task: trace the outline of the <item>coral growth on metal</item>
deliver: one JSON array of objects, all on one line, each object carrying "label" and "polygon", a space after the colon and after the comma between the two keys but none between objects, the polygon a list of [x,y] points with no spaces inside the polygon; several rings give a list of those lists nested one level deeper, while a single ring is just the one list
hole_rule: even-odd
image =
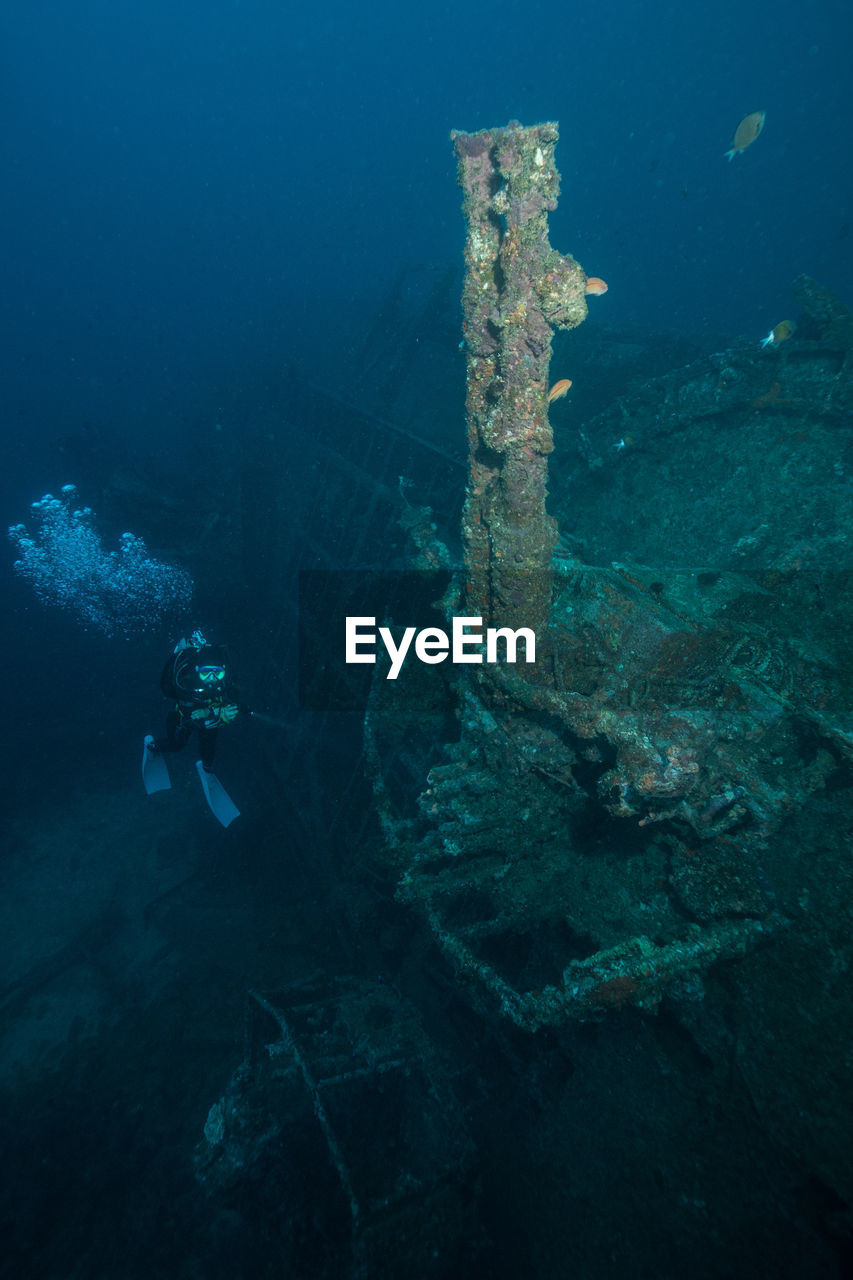
[{"label": "coral growth on metal", "polygon": [[[853,710],[843,664],[823,661],[773,623],[781,583],[792,614],[799,606],[790,573],[712,575],[713,583],[621,563],[593,569],[566,538],[560,545],[544,504],[551,435],[547,414],[550,324],[577,325],[585,313],[582,270],[547,245],[547,214],[557,198],[554,125],[454,135],[469,222],[464,293],[470,481],[463,523],[467,599],[473,612],[517,625],[547,622],[534,676],[510,667],[471,667],[455,680],[459,733],[438,759],[429,729],[377,681],[366,722],[367,753],[399,896],[419,909],[475,1005],[530,1030],[633,1006],[655,1010],[665,996],[686,1000],[702,996],[702,975],[716,962],[741,955],[787,923],[777,901],[774,832],[853,755],[853,733],[836,708]],[[823,334],[847,349],[851,321],[833,295],[802,277],[796,287],[819,353]],[[696,413],[718,411],[721,384],[715,375]],[[743,359],[757,364],[768,358],[757,343]]]},{"label": "coral growth on metal", "polygon": [[584,271],[574,259],[552,250],[548,240],[548,215],[556,206],[560,180],[553,160],[558,127],[548,123],[525,128],[518,124],[474,133],[452,133],[467,220],[466,277],[463,292],[464,334],[467,359],[467,411],[470,475],[463,525],[467,572],[467,603],[472,612],[504,625],[547,626],[550,603],[549,574],[557,527],[545,511],[548,457],[554,446],[547,412],[552,328],[575,328],[587,315]]}]

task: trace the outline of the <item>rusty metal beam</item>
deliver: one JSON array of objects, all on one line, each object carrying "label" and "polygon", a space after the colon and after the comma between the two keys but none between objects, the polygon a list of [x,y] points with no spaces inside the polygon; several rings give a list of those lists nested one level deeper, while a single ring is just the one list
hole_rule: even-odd
[{"label": "rusty metal beam", "polygon": [[492,624],[533,627],[537,634],[548,627],[551,593],[551,560],[556,538],[556,525],[546,511],[548,457],[554,446],[547,411],[552,328],[573,328],[586,317],[585,274],[574,258],[557,253],[548,242],[548,214],[556,207],[560,181],[553,159],[559,129],[551,122],[525,128],[514,122],[504,128],[451,134],[458,162],[467,225],[466,276],[463,292],[464,330],[467,359],[467,405],[469,480],[463,522],[467,582],[466,607]]}]

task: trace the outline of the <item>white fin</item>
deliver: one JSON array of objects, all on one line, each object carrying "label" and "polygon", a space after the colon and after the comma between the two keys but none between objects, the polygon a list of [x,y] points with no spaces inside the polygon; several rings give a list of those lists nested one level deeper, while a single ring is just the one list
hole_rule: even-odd
[{"label": "white fin", "polygon": [[160,791],[169,789],[171,785],[167,765],[161,753],[153,753],[148,749],[154,742],[153,736],[147,734],[144,739],[142,763],[142,776],[146,792],[150,795]]},{"label": "white fin", "polygon": [[226,828],[236,818],[240,816],[240,812],[230,798],[222,785],[214,774],[205,770],[200,759],[196,766],[202,785],[205,797],[211,810],[220,823]]}]

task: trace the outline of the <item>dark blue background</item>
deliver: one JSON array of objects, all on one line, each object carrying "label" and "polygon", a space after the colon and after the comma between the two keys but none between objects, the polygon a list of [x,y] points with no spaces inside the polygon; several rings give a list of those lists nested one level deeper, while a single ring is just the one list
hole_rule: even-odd
[{"label": "dark blue background", "polygon": [[[4,1007],[11,1025],[0,1067],[21,1080],[0,1116],[14,1206],[4,1213],[4,1249],[16,1274],[250,1276],[256,1250],[275,1272],[282,1259],[263,1217],[291,1168],[261,1194],[236,1188],[222,1216],[191,1194],[190,1154],[243,1051],[247,983],[268,991],[308,973],[389,975],[422,992],[429,1022],[464,1048],[456,1074],[480,1118],[483,1185],[504,1275],[523,1273],[527,1254],[581,1274],[657,1274],[662,1237],[693,1267],[702,1274],[756,1274],[779,1225],[774,1259],[842,1231],[838,1195],[820,1179],[808,1112],[785,1131],[799,1059],[782,1043],[783,1086],[750,1093],[772,1035],[740,1041],[721,1003],[695,1015],[695,1041],[673,1017],[584,1030],[577,1040],[577,1094],[569,1096],[570,1057],[476,1028],[424,947],[371,870],[359,719],[296,715],[287,701],[288,637],[288,491],[316,493],[332,534],[348,456],[326,489],[321,452],[264,432],[286,414],[291,366],[334,387],[400,266],[462,264],[464,224],[449,131],[557,119],[562,193],[550,239],[611,286],[589,309],[602,341],[670,357],[660,328],[710,344],[743,336],[755,343],[783,318],[796,316],[790,282],[806,271],[851,302],[851,0],[692,3],[688,0],[516,0],[408,5],[405,0],[322,0],[6,0],[0,7],[0,365],[0,529],[27,519],[30,502],[70,481],[100,515],[109,542],[128,528],[168,561],[192,554],[193,529],[168,539],[170,500],[201,533],[249,439],[245,547],[272,546],[254,565],[209,556],[194,564],[199,624],[230,645],[246,701],[268,717],[221,733],[216,769],[245,816],[225,833],[205,808],[190,749],[170,760],[174,791],[148,800],[140,782],[142,733],[164,731],[158,676],[180,630],[111,641],[41,603],[13,569],[13,544],[0,557],[0,614],[5,622],[2,778],[6,922],[0,929],[15,975]],[[438,759],[452,727],[433,716],[390,761],[389,778],[414,815],[420,765]],[[770,957],[742,1019],[764,998],[777,1027],[792,1028],[786,964]],[[742,115],[765,109],[765,133],[729,165],[723,156]],[[810,815],[829,815],[825,865],[814,882],[819,904],[843,810],[819,794]],[[454,422],[453,406],[426,384],[418,391],[441,423]],[[832,966],[794,941],[813,973],[824,986]],[[370,434],[373,417],[352,411],[338,430]],[[464,451],[461,352],[457,359],[459,453]],[[598,846],[617,870],[634,846],[612,847]],[[269,1215],[292,1234],[286,1196]],[[806,821],[792,816],[786,849],[793,850]],[[569,359],[556,374],[583,383],[584,374]],[[727,1066],[703,1045],[735,1046]],[[669,1153],[684,1185],[663,1178]],[[235,590],[241,572],[261,605]],[[578,1253],[567,1261],[557,1246],[572,1238]],[[728,1149],[738,1115],[751,1122]],[[606,358],[596,383],[610,396]],[[579,1153],[568,1179],[562,1151]],[[680,1160],[680,1134],[697,1154]],[[565,1098],[553,1115],[539,1099]]]},{"label": "dark blue background", "polygon": [[[428,5],[410,10],[398,3],[295,5],[267,0],[149,0],[145,3],[31,1],[4,9],[2,20],[2,299],[6,476],[1,493],[7,522],[23,518],[29,501],[73,476],[41,474],[37,449],[20,447],[90,422],[151,444],[174,440],[223,370],[296,358],[318,376],[334,378],[337,353],[370,320],[374,303],[400,263],[460,261],[464,230],[448,131],[551,118],[561,122],[562,203],[552,222],[552,242],[609,282],[606,321],[759,336],[793,310],[789,284],[803,270],[852,299],[853,277],[849,251],[851,104],[849,54],[853,16],[843,0],[778,4],[544,3],[540,0]],[[730,165],[723,155],[742,114],[760,108],[768,112],[764,135]]]}]

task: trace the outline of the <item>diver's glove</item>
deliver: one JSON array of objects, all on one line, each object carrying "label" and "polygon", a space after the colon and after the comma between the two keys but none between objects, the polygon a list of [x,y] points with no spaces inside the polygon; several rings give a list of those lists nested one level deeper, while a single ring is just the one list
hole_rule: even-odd
[{"label": "diver's glove", "polygon": [[219,724],[226,724],[231,722],[238,716],[240,709],[237,704],[225,704],[223,705],[214,705],[194,710],[191,714],[191,719],[195,721],[203,721],[206,728],[215,727]]}]

